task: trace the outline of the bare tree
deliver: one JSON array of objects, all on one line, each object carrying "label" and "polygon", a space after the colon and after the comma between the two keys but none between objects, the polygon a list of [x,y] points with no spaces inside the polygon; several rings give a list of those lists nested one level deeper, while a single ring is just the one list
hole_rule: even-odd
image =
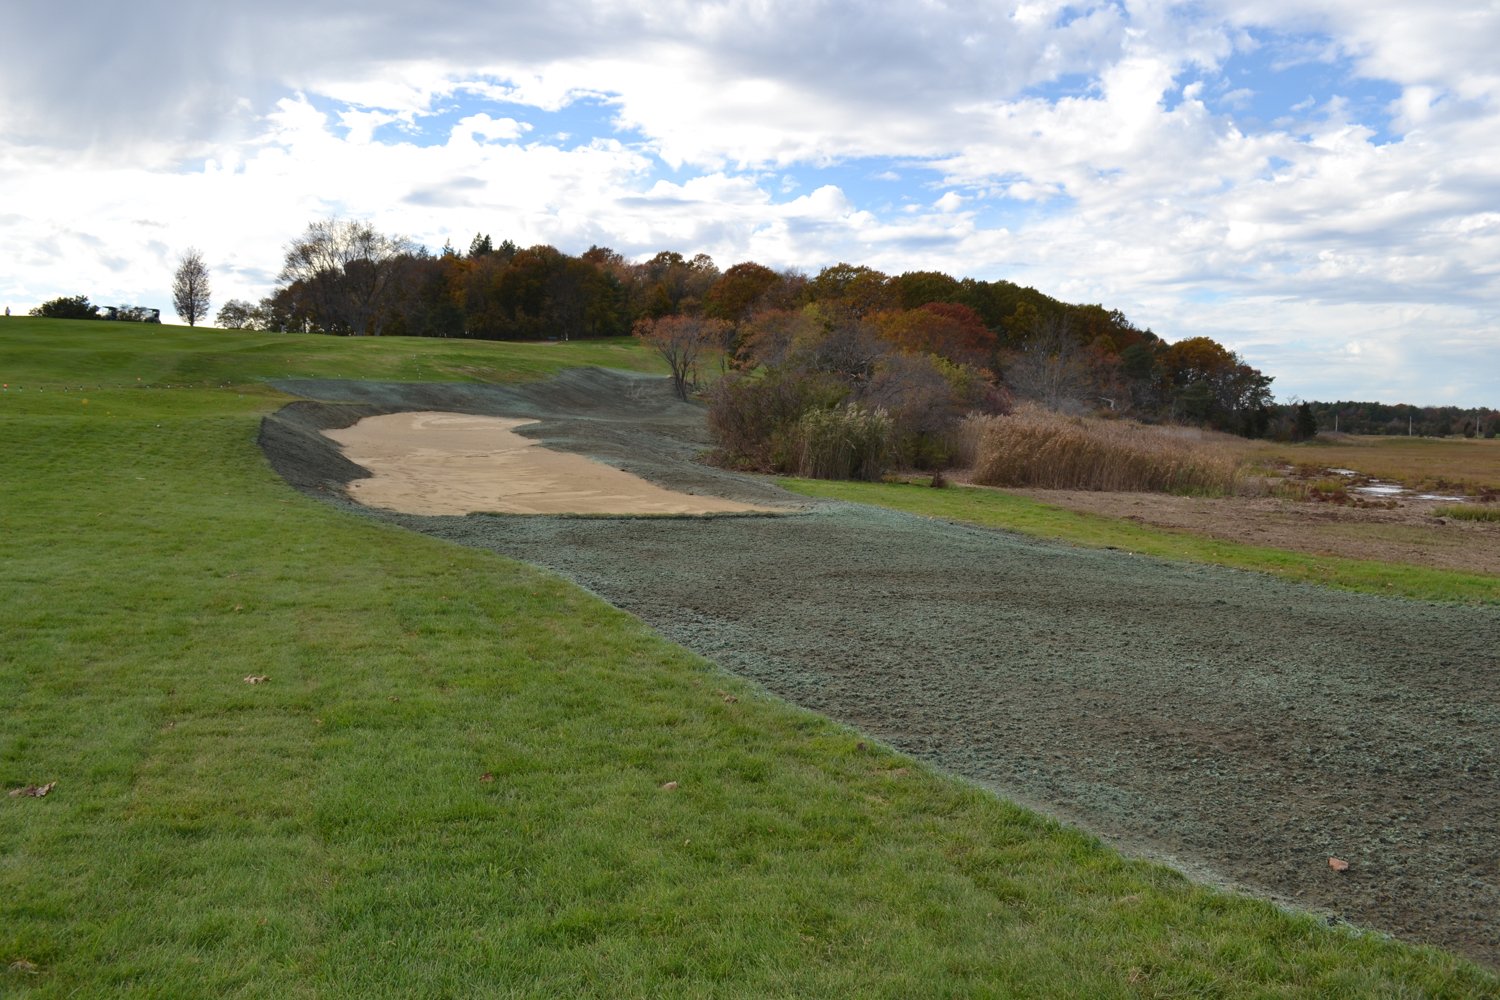
[{"label": "bare tree", "polygon": [[636,323],[635,335],[658,351],[669,366],[674,390],[680,399],[687,400],[689,386],[696,383],[698,357],[704,348],[719,341],[726,322],[697,316],[667,316],[657,319],[644,318]]},{"label": "bare tree", "polygon": [[303,235],[288,245],[279,280],[289,285],[299,285],[303,293],[298,297],[307,305],[315,323],[324,329],[360,335],[381,333],[384,310],[396,282],[396,259],[414,252],[414,244],[405,237],[380,234],[368,222],[333,218],[310,223]]},{"label": "bare tree", "polygon": [[1006,380],[1019,398],[1036,400],[1052,410],[1080,408],[1084,399],[1090,395],[1091,375],[1082,346],[1071,332],[1066,319],[1047,317],[1036,320],[1030,336],[1006,373]]},{"label": "bare tree", "polygon": [[210,286],[208,269],[199,250],[190,247],[181,257],[174,275],[172,288],[174,308],[178,315],[193,328],[199,320],[207,319],[210,306]]}]

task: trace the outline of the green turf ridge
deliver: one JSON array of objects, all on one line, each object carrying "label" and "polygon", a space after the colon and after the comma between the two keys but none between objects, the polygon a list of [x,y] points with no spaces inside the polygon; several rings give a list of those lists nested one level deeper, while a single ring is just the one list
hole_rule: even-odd
[{"label": "green turf ridge", "polygon": [[1266,573],[1286,579],[1376,594],[1439,601],[1492,604],[1500,603],[1500,578],[1402,564],[1307,554],[1204,537],[1190,533],[1144,526],[1118,518],[1073,511],[989,488],[955,486],[939,489],[908,483],[859,483],[789,478],[778,480],[787,489],[809,497],[865,503],[920,515],[1003,529],[1089,547],[1117,549],[1164,559],[1190,561]]},{"label": "green turf ridge", "polygon": [[31,391],[97,391],[107,388],[172,388],[238,386],[279,378],[353,378],[384,381],[499,382],[541,378],[564,367],[596,366],[664,373],[662,361],[630,337],[568,342],[493,343],[488,341],[400,337],[352,338],[87,321],[47,320],[13,317],[0,319],[0,384],[9,384],[11,393]]},{"label": "green turf ridge", "polygon": [[[0,786],[58,783],[47,798],[0,798],[0,995],[24,997],[580,997],[961,996],[1469,997],[1500,994],[1500,980],[1453,955],[1345,931],[1189,882],[896,755],[833,723],[770,698],[660,638],[635,619],[538,570],[339,511],[293,492],[272,473],[253,442],[269,395],[165,389],[95,393],[86,405],[60,393],[5,397],[0,433]],[[13,350],[12,325],[0,325],[6,361],[52,375],[93,327]],[[346,372],[387,377],[386,343],[332,339],[319,351]],[[513,345],[437,344],[428,358],[438,366],[476,352],[497,371],[519,353]],[[159,329],[186,365],[209,334]],[[557,365],[589,353],[580,345],[554,348]]]}]

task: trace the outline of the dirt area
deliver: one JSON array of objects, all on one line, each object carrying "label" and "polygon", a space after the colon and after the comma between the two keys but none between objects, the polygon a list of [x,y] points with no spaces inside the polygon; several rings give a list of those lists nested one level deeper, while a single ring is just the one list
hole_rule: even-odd
[{"label": "dirt area", "polygon": [[1435,512],[1452,502],[1411,499],[1393,500],[1394,506],[1360,507],[1263,497],[1199,498],[1142,493],[1011,489],[1005,491],[1077,511],[1122,518],[1149,525],[1238,542],[1316,554],[1401,563],[1500,576],[1500,522],[1468,521],[1439,517]]},{"label": "dirt area", "polygon": [[693,514],[765,511],[769,508],[666,490],[639,477],[583,456],[544,448],[513,431],[533,421],[464,414],[423,411],[368,416],[348,428],[325,430],[323,434],[340,445],[346,458],[373,474],[347,485],[351,498],[370,506],[404,513],[454,515],[482,512],[528,514]]},{"label": "dirt area", "polygon": [[[1500,610],[1341,593],[1230,570],[1160,562],[1120,552],[1081,549],[873,508],[792,498],[766,479],[709,469],[691,461],[705,443],[701,410],[673,400],[663,380],[586,370],[534,385],[507,387],[281,382],[306,398],[265,419],[260,438],[273,466],[298,487],[353,512],[551,568],[641,618],[667,636],[784,698],[830,716],[925,760],[1096,833],[1129,852],[1169,861],[1191,874],[1500,965],[1500,759]],[[377,412],[447,410],[537,420],[518,432],[553,448],[590,455],[664,486],[784,509],[783,516],[612,518],[400,515],[359,506],[345,487],[365,475],[320,434]],[[1343,874],[1328,868],[1330,855],[1351,862]]]}]

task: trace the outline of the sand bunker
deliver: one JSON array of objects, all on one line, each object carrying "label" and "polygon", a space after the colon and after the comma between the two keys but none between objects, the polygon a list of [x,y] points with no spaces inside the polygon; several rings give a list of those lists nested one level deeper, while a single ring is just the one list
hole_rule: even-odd
[{"label": "sand bunker", "polygon": [[348,495],[367,506],[421,515],[460,515],[477,512],[529,514],[633,514],[694,515],[735,512],[770,512],[769,508],[665,490],[627,472],[578,455],[553,451],[515,433],[513,429],[536,421],[438,412],[407,412],[368,417],[347,428],[321,432],[340,445],[346,458],[370,471],[373,477],[348,483]]}]

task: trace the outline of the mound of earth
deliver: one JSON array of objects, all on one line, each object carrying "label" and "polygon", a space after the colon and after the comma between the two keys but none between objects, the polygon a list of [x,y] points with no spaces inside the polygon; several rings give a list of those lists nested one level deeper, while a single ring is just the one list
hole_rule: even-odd
[{"label": "mound of earth", "polygon": [[[320,432],[375,412],[446,410],[539,420],[520,432],[558,448],[597,457],[666,486],[792,509],[797,502],[766,480],[707,468],[691,461],[705,446],[702,410],[673,400],[663,380],[586,371],[519,387],[281,384],[322,401],[295,403],[266,420],[261,440],[274,466],[298,487],[363,514],[551,568],[646,621],[665,635],[792,702],[823,712],[927,761],[1094,832],[1129,851],[1169,861],[1195,875],[1500,965],[1500,774],[1495,733],[1500,732],[1500,610],[1347,594],[1230,570],[1155,561],[1121,552],[1086,550],[853,504],[822,503],[778,517],[675,519],[399,515],[349,502],[345,485],[362,474]],[[1350,861],[1347,872],[1330,869],[1330,855]]]}]

